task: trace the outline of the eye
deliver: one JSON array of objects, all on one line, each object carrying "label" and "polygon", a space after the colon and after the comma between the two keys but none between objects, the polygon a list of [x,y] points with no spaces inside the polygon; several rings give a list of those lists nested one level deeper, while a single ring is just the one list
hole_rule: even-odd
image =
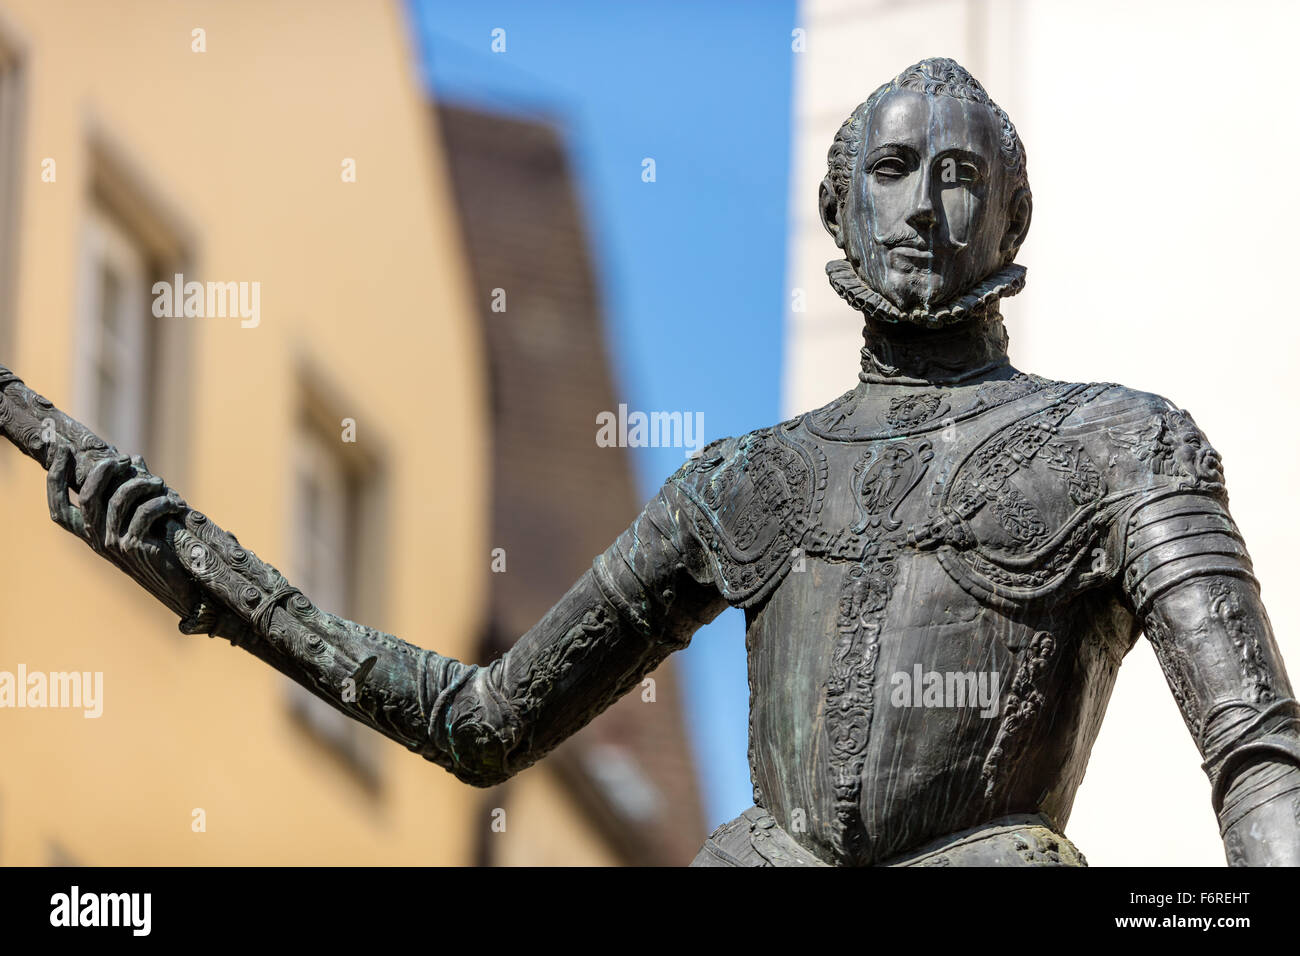
[{"label": "eye", "polygon": [[943,158],[939,163],[936,174],[941,183],[948,186],[957,185],[970,187],[980,182],[982,177],[978,165],[949,156]]},{"label": "eye", "polygon": [[902,160],[896,157],[884,157],[876,162],[871,171],[874,176],[879,180],[887,181],[900,179],[907,174],[907,166]]}]

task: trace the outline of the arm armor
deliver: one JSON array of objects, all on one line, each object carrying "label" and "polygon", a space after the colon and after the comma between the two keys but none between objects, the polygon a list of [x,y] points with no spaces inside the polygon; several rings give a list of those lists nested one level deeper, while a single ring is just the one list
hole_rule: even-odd
[{"label": "arm armor", "polygon": [[[1225,495],[1180,491],[1145,500],[1128,516],[1124,554],[1123,587],[1153,647],[1185,720],[1204,759],[1203,767],[1210,781],[1213,804],[1231,863],[1294,862],[1300,843],[1297,796],[1300,792],[1300,706],[1294,698],[1242,537],[1228,511]],[[1247,818],[1265,826],[1247,826]]]},{"label": "arm armor", "polygon": [[[203,514],[187,507],[167,518],[161,534],[169,547],[170,575],[158,577],[142,566],[121,568],[178,615],[182,632],[224,636],[298,682],[333,706],[476,785],[491,786],[530,765],[633,687],[672,651],[686,645],[696,629],[716,617],[727,604],[717,587],[717,564],[709,562],[694,530],[694,508],[681,489],[685,479],[708,481],[697,460],[676,473],[634,522],[542,619],[504,656],[482,667],[462,663],[321,610],[287,580]],[[78,491],[93,464],[119,452],[29,388],[10,370],[0,365],[0,434],[49,470],[60,439],[75,451],[78,465],[69,485]]]},{"label": "arm armor", "polygon": [[278,573],[196,512],[189,516],[179,542],[179,553],[191,556],[190,570],[203,587],[239,618],[238,626],[221,625],[221,633],[339,709],[454,773],[459,779],[477,786],[493,786],[532,764],[623,695],[726,606],[682,526],[677,489],[669,483],[565,595],[505,655],[484,666],[468,665],[320,610]]}]

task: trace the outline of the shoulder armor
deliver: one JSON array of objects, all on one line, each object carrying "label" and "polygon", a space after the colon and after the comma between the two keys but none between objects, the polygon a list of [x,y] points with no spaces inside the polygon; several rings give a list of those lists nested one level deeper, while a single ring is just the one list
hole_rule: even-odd
[{"label": "shoulder armor", "polygon": [[1110,462],[1119,486],[1136,491],[1162,489],[1198,492],[1226,498],[1222,461],[1190,414],[1159,395],[1121,388],[1104,428],[1111,455]]},{"label": "shoulder armor", "polygon": [[825,457],[817,447],[796,437],[796,420],[709,444],[697,459],[687,463],[669,481],[684,498],[686,525],[706,550],[717,587],[729,603],[746,608],[768,597],[798,556],[797,546],[825,494],[827,471]]},{"label": "shoulder armor", "polygon": [[1017,604],[1062,589],[1082,589],[1114,578],[1124,563],[1124,530],[1130,515],[1147,504],[1187,492],[1217,497],[1226,504],[1220,458],[1188,414],[1160,396],[1106,383],[1068,385],[1058,394],[1049,392],[1036,409],[984,439],[956,468],[943,503],[969,540],[967,546],[939,553],[940,562],[969,589],[999,603]]}]

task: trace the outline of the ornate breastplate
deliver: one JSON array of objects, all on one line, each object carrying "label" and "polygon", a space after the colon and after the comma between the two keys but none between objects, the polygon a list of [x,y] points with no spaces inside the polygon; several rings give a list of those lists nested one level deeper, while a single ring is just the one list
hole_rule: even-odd
[{"label": "ornate breastplate", "polygon": [[[690,519],[711,557],[723,592],[733,604],[751,608],[768,597],[794,565],[811,558],[841,569],[837,593],[825,595],[827,604],[834,600],[835,638],[825,679],[823,716],[834,806],[833,850],[845,862],[863,857],[865,839],[859,803],[877,689],[877,659],[891,601],[895,601],[900,560],[910,553],[933,552],[946,574],[981,605],[1021,610],[1046,596],[1058,599],[1106,579],[1110,571],[1100,542],[1124,496],[1111,494],[1097,452],[1063,426],[1112,385],[1059,383],[1024,375],[963,392],[907,390],[864,416],[848,396],[798,419],[709,447],[683,486],[698,507]],[[995,745],[984,761],[987,796],[1014,765],[1016,735],[1042,705],[1033,683],[1057,649],[1049,635],[1039,635],[1011,649],[1019,661],[1003,702],[1005,712]]]}]

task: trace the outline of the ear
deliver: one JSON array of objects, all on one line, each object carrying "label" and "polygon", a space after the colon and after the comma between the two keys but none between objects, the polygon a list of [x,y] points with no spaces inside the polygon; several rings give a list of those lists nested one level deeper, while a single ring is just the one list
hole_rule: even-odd
[{"label": "ear", "polygon": [[828,176],[821,183],[819,193],[819,206],[822,223],[837,245],[843,248],[841,229],[839,221],[839,207],[835,191]]},{"label": "ear", "polygon": [[1009,205],[1007,227],[1000,246],[1000,250],[1006,263],[1010,263],[1015,257],[1027,234],[1032,216],[1032,196],[1028,189],[1022,187],[1016,191]]}]

